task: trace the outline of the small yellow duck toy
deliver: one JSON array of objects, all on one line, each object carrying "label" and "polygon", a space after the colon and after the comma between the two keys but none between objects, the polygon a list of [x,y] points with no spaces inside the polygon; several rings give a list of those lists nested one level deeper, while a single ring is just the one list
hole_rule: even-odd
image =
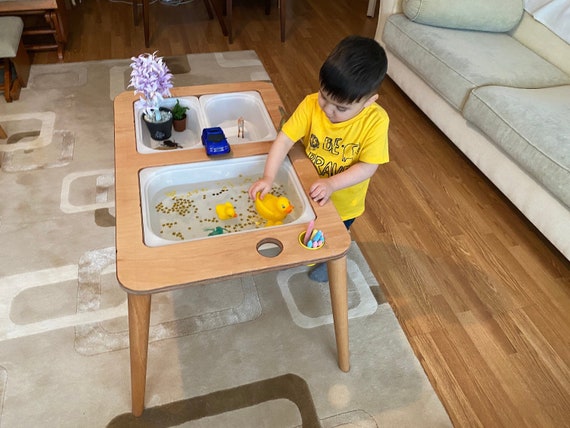
[{"label": "small yellow duck toy", "polygon": [[218,217],[222,220],[226,220],[237,217],[234,207],[230,202],[226,202],[226,203],[216,205],[216,213]]},{"label": "small yellow duck toy", "polygon": [[273,226],[282,224],[284,218],[291,213],[294,208],[286,197],[282,196],[277,197],[270,193],[266,194],[263,199],[259,199],[259,193],[256,194],[255,206],[258,214],[266,220],[266,226]]}]

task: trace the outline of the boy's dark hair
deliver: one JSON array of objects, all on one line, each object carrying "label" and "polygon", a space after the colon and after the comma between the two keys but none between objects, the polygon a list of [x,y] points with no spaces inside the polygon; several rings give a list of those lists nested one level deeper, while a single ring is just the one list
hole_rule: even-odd
[{"label": "boy's dark hair", "polygon": [[377,91],[387,72],[387,59],[385,51],[374,39],[353,35],[345,38],[335,47],[323,64],[320,70],[319,77],[321,89],[338,102],[351,103],[373,95]]}]

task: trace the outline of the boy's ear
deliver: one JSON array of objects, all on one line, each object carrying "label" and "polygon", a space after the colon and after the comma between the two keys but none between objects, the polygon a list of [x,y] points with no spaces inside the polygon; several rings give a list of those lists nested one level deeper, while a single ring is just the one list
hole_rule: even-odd
[{"label": "boy's ear", "polygon": [[367,107],[373,103],[377,100],[379,96],[378,94],[374,94],[366,101],[364,107]]}]

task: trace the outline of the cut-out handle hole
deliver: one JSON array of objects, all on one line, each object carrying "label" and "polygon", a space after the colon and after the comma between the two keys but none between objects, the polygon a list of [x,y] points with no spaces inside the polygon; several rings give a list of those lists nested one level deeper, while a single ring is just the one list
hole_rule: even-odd
[{"label": "cut-out handle hole", "polygon": [[258,253],[265,257],[272,258],[278,256],[283,250],[283,244],[279,240],[272,238],[266,238],[257,243],[256,249]]}]

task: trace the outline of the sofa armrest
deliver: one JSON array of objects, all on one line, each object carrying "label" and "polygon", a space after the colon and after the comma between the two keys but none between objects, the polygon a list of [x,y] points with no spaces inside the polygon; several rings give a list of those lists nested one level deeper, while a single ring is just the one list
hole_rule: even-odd
[{"label": "sofa armrest", "polygon": [[383,46],[382,35],[387,18],[392,14],[401,13],[403,9],[402,4],[403,0],[380,0],[379,12],[378,23],[376,31],[375,39]]}]

